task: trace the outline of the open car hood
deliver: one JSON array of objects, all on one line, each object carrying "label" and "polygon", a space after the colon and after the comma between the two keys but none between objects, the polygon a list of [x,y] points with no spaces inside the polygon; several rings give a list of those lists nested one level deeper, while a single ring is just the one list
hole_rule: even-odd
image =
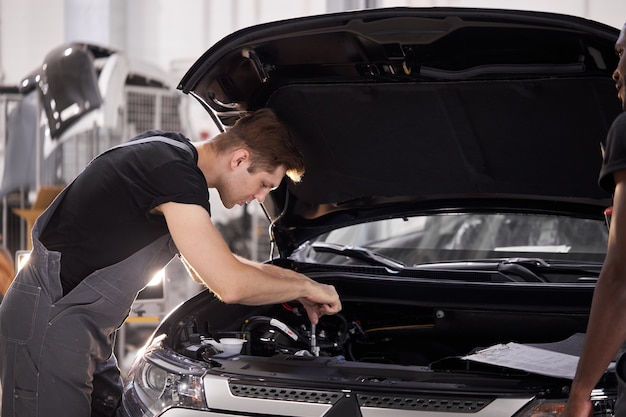
[{"label": "open car hood", "polygon": [[611,75],[618,61],[613,48],[619,32],[616,28],[572,16],[519,11],[449,8],[394,8],[314,16],[265,24],[235,32],[214,45],[189,70],[177,88],[196,97],[219,125],[227,129],[240,113],[270,106],[291,126],[308,168],[301,184],[283,184],[267,199],[266,208],[273,222],[274,237],[283,256],[311,235],[335,226],[379,215],[389,216],[396,204],[398,212],[476,204],[591,211],[600,215],[611,197],[598,188],[597,179],[601,163],[601,146],[610,125],[621,110]]}]

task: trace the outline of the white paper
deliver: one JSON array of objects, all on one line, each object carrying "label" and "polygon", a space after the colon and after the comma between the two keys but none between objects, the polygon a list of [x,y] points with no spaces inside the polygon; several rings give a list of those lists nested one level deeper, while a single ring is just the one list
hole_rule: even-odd
[{"label": "white paper", "polygon": [[573,379],[579,359],[577,356],[552,351],[526,345],[515,343],[495,345],[462,358],[468,360],[509,368],[525,371],[542,375]]}]

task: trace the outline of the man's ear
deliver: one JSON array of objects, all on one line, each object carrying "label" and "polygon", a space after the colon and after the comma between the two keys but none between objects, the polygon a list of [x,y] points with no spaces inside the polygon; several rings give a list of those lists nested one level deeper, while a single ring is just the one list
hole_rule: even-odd
[{"label": "man's ear", "polygon": [[235,150],[234,150],[231,157],[231,169],[235,169],[241,165],[241,164],[250,163],[250,154],[248,150],[243,148],[239,148]]}]

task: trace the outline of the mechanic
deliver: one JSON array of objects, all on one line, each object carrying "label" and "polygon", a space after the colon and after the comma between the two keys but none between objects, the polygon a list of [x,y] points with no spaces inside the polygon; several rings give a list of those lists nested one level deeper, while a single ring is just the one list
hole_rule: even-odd
[{"label": "mechanic", "polygon": [[33,249],[28,265],[19,272],[0,306],[0,371],[3,390],[2,417],[54,416],[75,417],[114,415],[121,397],[122,383],[113,350],[114,333],[124,322],[137,293],[178,253],[195,279],[200,279],[222,302],[259,305],[298,300],[303,304],[312,323],[316,323],[321,315],[336,313],[342,308],[335,287],[316,282],[301,274],[275,266],[249,261],[233,254],[211,221],[208,187],[216,189],[225,208],[262,200],[287,176],[294,182],[299,181],[304,171],[303,158],[293,145],[290,132],[270,109],[261,109],[239,119],[233,127],[211,139],[192,143],[180,133],[153,131],[147,132],[96,157],[72,183],[66,187],[36,222],[32,231]]},{"label": "mechanic", "polygon": [[[613,194],[613,205],[606,258],[594,293],[584,347],[571,388],[569,400],[564,413],[560,417],[587,417],[592,415],[594,409],[589,397],[597,383],[626,340],[626,258],[624,254],[626,250],[626,112],[622,112],[614,121],[607,135],[605,154],[599,177],[599,183],[602,188]],[[616,51],[619,57],[618,65],[613,74],[614,79],[623,110],[626,110],[626,59],[624,53],[626,49],[626,23],[621,31],[616,44]],[[617,355],[618,397],[615,407],[615,416],[626,417],[626,354]]]}]

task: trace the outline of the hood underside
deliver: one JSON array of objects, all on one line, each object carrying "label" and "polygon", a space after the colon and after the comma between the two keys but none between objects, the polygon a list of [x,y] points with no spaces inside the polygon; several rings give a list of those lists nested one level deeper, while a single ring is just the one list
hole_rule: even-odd
[{"label": "hood underside", "polygon": [[215,120],[226,128],[243,112],[270,106],[291,126],[308,168],[301,184],[284,186],[272,194],[281,209],[289,193],[287,218],[312,219],[355,202],[378,201],[401,196],[444,199],[513,197],[570,201],[606,205],[611,198],[597,187],[597,178],[601,163],[601,145],[612,121],[621,110],[611,75],[617,63],[614,47],[618,29],[575,17],[542,13],[496,10],[435,8],[423,9],[400,8],[361,11],[303,18],[255,26],[232,34],[216,44],[199,59],[180,82],[179,89],[198,98]]},{"label": "hood underside", "polygon": [[616,96],[611,80],[599,78],[516,80],[432,83],[293,85],[282,87],[269,98],[268,104],[293,125],[299,139],[299,146],[307,160],[307,174],[302,183],[291,188],[294,195],[304,202],[339,203],[367,196],[507,194],[521,194],[595,199],[605,197],[596,184],[601,161],[600,145],[615,113],[612,101],[602,99]]}]

